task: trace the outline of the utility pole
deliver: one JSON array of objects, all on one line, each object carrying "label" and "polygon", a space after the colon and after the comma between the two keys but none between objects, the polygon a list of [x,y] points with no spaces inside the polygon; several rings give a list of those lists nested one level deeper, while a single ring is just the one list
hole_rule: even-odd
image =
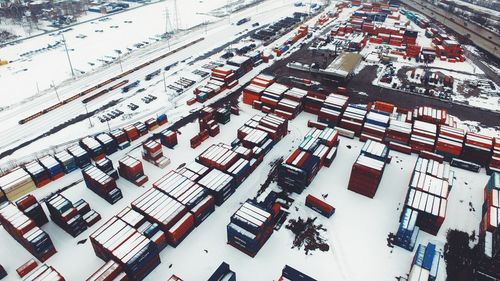
[{"label": "utility pole", "polygon": [[[57,91],[57,88],[53,80],[52,81],[52,86],[54,89],[59,102],[61,101]],[[38,88],[38,83],[37,86]]]},{"label": "utility pole", "polygon": [[40,95],[40,92],[38,82],[36,82],[37,91],[37,95]]},{"label": "utility pole", "polygon": [[64,35],[64,33],[61,33],[65,49],[69,64],[69,65],[71,69],[72,76],[75,77],[74,71],[72,65],[69,54],[66,42]]},{"label": "utility pole", "polygon": [[177,4],[177,0],[174,0],[174,8],[176,24],[176,29],[179,30],[180,30],[180,21],[179,17]]},{"label": "utility pole", "polygon": [[118,59],[120,67],[121,73],[123,73],[123,69],[121,59],[121,55],[119,55]]},{"label": "utility pole", "polygon": [[167,89],[165,75],[165,70],[163,73],[163,79],[164,89],[166,93],[167,91]]},{"label": "utility pole", "polygon": [[91,129],[93,126],[93,125],[90,118],[87,106],[87,104],[84,104],[85,110],[86,108],[87,117],[89,121]]},{"label": "utility pole", "polygon": [[[109,122],[107,119],[106,121],[108,128],[109,132],[111,132],[111,128],[110,127]],[[89,118],[89,120],[90,120],[90,119]]]}]

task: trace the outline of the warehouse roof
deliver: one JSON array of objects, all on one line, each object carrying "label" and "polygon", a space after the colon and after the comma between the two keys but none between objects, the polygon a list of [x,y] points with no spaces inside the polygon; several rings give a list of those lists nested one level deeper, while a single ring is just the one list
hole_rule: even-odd
[{"label": "warehouse roof", "polygon": [[343,78],[347,78],[351,74],[352,74],[356,67],[360,64],[362,57],[360,54],[356,53],[344,52],[333,61],[324,71],[325,74],[331,75]]}]

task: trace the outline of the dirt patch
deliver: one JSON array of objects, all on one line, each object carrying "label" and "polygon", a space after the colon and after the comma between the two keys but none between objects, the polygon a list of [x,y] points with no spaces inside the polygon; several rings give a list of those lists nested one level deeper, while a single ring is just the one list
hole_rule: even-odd
[{"label": "dirt patch", "polygon": [[297,219],[291,219],[286,227],[288,229],[292,232],[295,236],[292,247],[290,248],[298,248],[299,250],[303,247],[306,255],[308,255],[310,251],[320,250],[321,251],[329,251],[330,247],[325,239],[321,236],[321,232],[326,230],[322,224],[315,224],[317,217],[313,218],[308,218],[305,220],[300,217]]}]

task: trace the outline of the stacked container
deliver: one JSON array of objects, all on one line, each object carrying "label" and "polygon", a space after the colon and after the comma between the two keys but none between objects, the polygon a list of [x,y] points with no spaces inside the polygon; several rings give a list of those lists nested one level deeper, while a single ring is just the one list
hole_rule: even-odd
[{"label": "stacked container", "polygon": [[364,106],[358,105],[349,104],[343,114],[340,122],[339,127],[353,132],[357,136],[361,135],[361,131],[367,114],[367,110]]},{"label": "stacked container", "polygon": [[98,169],[107,174],[116,180],[119,178],[118,172],[114,168],[112,161],[108,158],[106,157],[96,162],[95,161],[95,165]]},{"label": "stacked container", "polygon": [[226,107],[222,107],[222,108],[217,109],[215,117],[216,121],[221,124],[226,124],[230,122],[230,118],[231,114],[230,110]]},{"label": "stacked container", "polygon": [[6,271],[2,265],[0,265],[0,280],[4,278],[8,275]]},{"label": "stacked container", "polygon": [[127,281],[129,280],[121,265],[112,260],[110,260],[107,262],[92,275],[88,278],[85,280],[90,281],[103,281],[107,280],[118,281]]},{"label": "stacked container", "polygon": [[23,168],[17,168],[12,171],[0,177],[0,188],[5,194],[6,199],[13,201],[26,194],[36,189],[35,183],[31,177]]},{"label": "stacked container", "polygon": [[147,126],[142,122],[137,122],[133,124],[134,126],[138,131],[140,136],[142,136],[147,135],[149,131],[148,130]]},{"label": "stacked container", "polygon": [[473,133],[467,133],[463,149],[461,158],[466,161],[472,162],[484,167],[488,164],[492,156],[493,142],[493,138],[486,136]]},{"label": "stacked container", "polygon": [[50,183],[51,179],[49,171],[43,167],[40,163],[36,161],[33,161],[29,163],[24,165],[24,169],[26,170],[33,180],[35,184],[38,188],[42,187],[49,183]]},{"label": "stacked container", "polygon": [[118,171],[121,176],[131,182],[138,186],[141,186],[148,181],[148,177],[144,174],[142,162],[130,156],[126,156],[120,160],[119,159],[119,164]]},{"label": "stacked container", "polygon": [[385,145],[368,139],[367,142],[363,145],[361,152],[356,161],[353,165],[349,182],[348,189],[371,198],[374,197],[383,174],[389,155],[389,148]]},{"label": "stacked container", "polygon": [[105,149],[104,148],[95,138],[90,137],[86,137],[82,139],[81,138],[80,142],[80,146],[88,152],[92,159],[96,161],[101,159],[105,157],[106,153]]},{"label": "stacked container", "polygon": [[322,102],[322,106],[318,114],[318,121],[328,124],[331,127],[335,127],[338,123],[342,114],[347,107],[348,103],[348,97],[346,96],[335,94],[331,94],[326,97],[326,99]]},{"label": "stacked container", "polygon": [[123,128],[123,131],[126,135],[128,141],[131,142],[132,142],[140,137],[140,134],[138,129],[132,124],[129,125]]},{"label": "stacked container", "polygon": [[418,107],[413,110],[413,119],[418,120],[435,124],[445,124],[448,118],[448,115],[446,110],[437,109],[425,106],[420,106],[422,107]]},{"label": "stacked container", "polygon": [[17,208],[27,216],[35,222],[38,227],[42,226],[48,222],[48,219],[42,207],[37,200],[33,195],[27,195],[16,201]]},{"label": "stacked container", "polygon": [[385,138],[385,142],[388,143],[392,142],[400,144],[407,145],[409,142],[411,136],[412,128],[412,124],[410,123],[399,120],[391,119],[387,131]]},{"label": "stacked container", "polygon": [[63,167],[54,157],[50,156],[45,156],[41,158],[40,157],[39,162],[48,172],[51,180],[56,180],[63,176],[64,176],[65,173]]},{"label": "stacked container", "polygon": [[214,197],[216,206],[221,206],[223,202],[233,194],[236,188],[234,182],[234,178],[230,175],[223,172],[217,169],[213,169],[204,176],[198,180],[198,184],[202,186],[208,190],[210,194]]},{"label": "stacked container", "polygon": [[37,268],[32,271],[24,280],[27,281],[37,280],[38,281],[65,281],[65,278],[55,269],[51,266],[45,265],[47,264],[42,264]]},{"label": "stacked container", "polygon": [[108,203],[113,204],[120,200],[123,196],[121,190],[117,187],[115,179],[110,176],[99,169],[95,167],[91,166],[82,171],[83,177],[85,181],[87,187],[93,191],[108,202]]},{"label": "stacked container", "polygon": [[253,105],[255,101],[260,103],[260,97],[264,91],[267,87],[274,83],[275,78],[271,76],[265,75],[260,74],[251,80],[250,84],[244,88],[242,92],[243,96],[243,103],[250,105]]},{"label": "stacked container", "polygon": [[160,138],[162,145],[172,149],[176,146],[178,142],[177,139],[177,133],[168,129],[166,129],[160,133]]},{"label": "stacked container", "polygon": [[169,244],[173,246],[177,246],[191,231],[194,227],[194,216],[190,213],[188,211],[186,207],[174,199],[159,190],[153,188],[148,190],[131,203],[133,209],[146,217],[148,221],[158,224],[160,229],[165,232]]},{"label": "stacked container", "polygon": [[494,172],[500,172],[500,138],[498,137],[494,139],[494,143],[493,152],[492,156],[488,164],[487,169],[486,169],[488,174],[490,174]]},{"label": "stacked container", "polygon": [[402,213],[402,217],[399,225],[398,230],[395,236],[394,244],[409,251],[413,251],[419,232],[419,228],[416,224],[418,216],[418,212],[412,209],[408,208],[404,208]]},{"label": "stacked container", "polygon": [[282,271],[281,277],[277,280],[280,281],[316,281],[318,280],[314,279],[307,275],[287,265],[286,264]]},{"label": "stacked container", "polygon": [[127,135],[124,131],[119,129],[116,129],[112,131],[111,130],[110,134],[113,139],[114,139],[119,149],[123,150],[124,149],[130,146],[130,142],[128,139]]},{"label": "stacked container", "polygon": [[68,153],[72,155],[74,157],[76,165],[80,168],[84,168],[90,165],[91,163],[90,155],[83,149],[78,145],[73,145],[75,146],[72,146],[67,149]]},{"label": "stacked container", "polygon": [[6,202],[0,205],[0,222],[6,231],[28,251],[39,260],[43,262],[56,253],[56,250],[48,234],[38,227],[35,222],[22,213],[14,204]]},{"label": "stacked container", "polygon": [[412,149],[412,152],[419,152],[424,150],[430,152],[434,151],[434,147],[436,140],[437,132],[437,128],[436,124],[415,120],[413,124],[412,133],[410,140],[410,145]]},{"label": "stacked container", "polygon": [[108,134],[106,133],[99,133],[95,138],[101,145],[103,148],[106,155],[110,155],[114,153],[118,150],[118,145],[117,141]]},{"label": "stacked container", "polygon": [[142,155],[143,159],[161,168],[165,168],[169,163],[170,165],[170,159],[164,156],[163,155],[162,149],[162,145],[155,141],[151,140],[144,143],[143,144],[143,150]]},{"label": "stacked container", "polygon": [[162,177],[157,182],[153,183],[153,187],[161,191],[185,206],[194,217],[195,223],[196,226],[200,224],[214,211],[214,205],[215,201],[213,196],[209,194],[208,190],[207,190],[184,175],[176,171],[172,171]]},{"label": "stacked container", "polygon": [[121,266],[126,274],[129,280],[142,280],[160,264],[158,247],[152,241],[124,222],[114,216],[93,233],[90,236],[90,240],[97,256],[105,261],[113,260]]},{"label": "stacked container", "polygon": [[78,212],[77,210],[70,201],[60,194],[56,194],[46,201],[46,204],[50,214],[51,219],[59,226],[65,231],[73,237],[76,237],[88,228],[83,218]]},{"label": "stacked container", "polygon": [[463,129],[454,128],[446,125],[441,125],[439,129],[439,135],[436,143],[435,152],[441,155],[443,155],[446,161],[451,161],[452,158],[460,157],[462,150],[465,137],[465,133]]},{"label": "stacked container", "polygon": [[436,250],[436,246],[432,243],[428,243],[427,246],[419,245],[415,253],[412,263],[411,269],[409,274],[408,281],[435,281],[437,277],[439,267],[440,253]]},{"label": "stacked container", "polygon": [[222,263],[210,277],[207,281],[222,281],[220,280],[229,281],[236,281],[236,273],[230,269],[230,267],[228,263],[222,262]]},{"label": "stacked container", "polygon": [[484,188],[484,202],[482,208],[482,219],[479,228],[479,241],[484,253],[487,258],[497,262],[497,266],[500,255],[500,180],[500,173],[494,171],[491,175],[487,183]]},{"label": "stacked container", "polygon": [[387,128],[389,127],[389,123],[390,119],[388,113],[381,111],[376,111],[372,110],[367,114],[360,138],[361,141],[366,141],[364,140],[370,139],[374,140],[378,142],[383,142],[385,138]]},{"label": "stacked container", "polygon": [[134,210],[129,207],[127,207],[120,211],[116,216],[129,225],[137,230],[156,244],[159,250],[162,251],[167,245],[166,236],[164,231],[160,229],[159,225],[156,223],[148,221],[143,215]]},{"label": "stacked container", "polygon": [[247,200],[231,217],[230,222],[227,227],[228,243],[251,257],[254,257],[266,242],[273,232],[274,220],[272,213],[266,210],[253,201]]},{"label": "stacked container", "polygon": [[74,157],[66,151],[62,151],[55,154],[55,158],[62,166],[65,174],[67,174],[77,169],[76,161]]}]

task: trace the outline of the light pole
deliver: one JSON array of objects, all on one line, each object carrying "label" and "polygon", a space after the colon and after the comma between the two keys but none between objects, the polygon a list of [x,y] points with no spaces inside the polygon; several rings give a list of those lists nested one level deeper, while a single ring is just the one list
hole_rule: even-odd
[{"label": "light pole", "polygon": [[[60,98],[57,91],[57,88],[53,80],[52,81],[52,86],[54,89],[59,102],[60,102]],[[38,89],[38,85],[37,83],[37,87]]]},{"label": "light pole", "polygon": [[75,76],[74,72],[70,58],[66,42],[64,35],[64,33],[61,33],[65,49],[67,57],[71,71],[73,77]]},{"label": "light pole", "polygon": [[167,91],[167,89],[165,76],[165,72],[161,73],[163,74],[163,79],[164,89],[166,93]]},{"label": "light pole", "polygon": [[89,121],[91,129],[93,126],[93,125],[90,118],[87,106],[87,104],[84,104],[85,110],[86,108],[87,117]]}]

